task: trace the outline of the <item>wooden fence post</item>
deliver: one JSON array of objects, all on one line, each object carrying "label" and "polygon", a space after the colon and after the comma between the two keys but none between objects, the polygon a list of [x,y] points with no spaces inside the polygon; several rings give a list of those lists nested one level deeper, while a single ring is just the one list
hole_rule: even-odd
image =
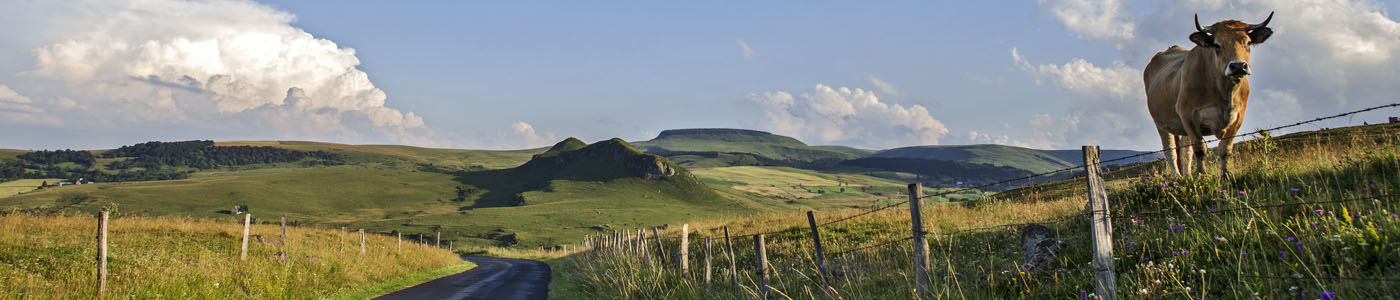
[{"label": "wooden fence post", "polygon": [[656,242],[657,246],[657,253],[658,268],[663,269],[665,268],[665,260],[666,262],[664,247],[660,238],[659,237],[659,233],[656,227],[652,227],[653,234],[653,238]]},{"label": "wooden fence post", "polygon": [[679,253],[679,263],[683,278],[689,278],[689,273],[688,275],[689,267],[688,250],[689,246],[688,235],[688,223],[683,225],[681,235],[681,239]]},{"label": "wooden fence post", "polygon": [[435,231],[435,248],[439,248],[440,250],[440,231]]},{"label": "wooden fence post", "polygon": [[738,294],[737,267],[736,258],[730,234],[726,225],[723,228],[727,250],[730,268],[731,289],[733,293]]},{"label": "wooden fence post", "polygon": [[1116,281],[1114,267],[1112,247],[1112,232],[1109,211],[1104,183],[1100,173],[1099,146],[1082,146],[1088,197],[1090,204],[1091,228],[1093,235],[1093,268],[1095,275],[1096,292],[1103,299],[1116,299]]},{"label": "wooden fence post", "polygon": [[712,238],[709,236],[705,236],[705,266],[704,277],[706,289],[708,292],[711,288],[712,282],[711,268],[712,256]]},{"label": "wooden fence post", "polygon": [[402,234],[403,233],[399,232],[397,234],[397,241],[396,252],[401,252],[402,238]]},{"label": "wooden fence post", "polygon": [[279,256],[284,258],[288,256],[286,249],[287,246],[286,241],[286,219],[285,214],[281,214],[281,230],[279,252]]},{"label": "wooden fence post", "polygon": [[364,230],[362,227],[359,231],[361,254],[363,256],[366,252],[365,239]]},{"label": "wooden fence post", "polygon": [[109,212],[105,209],[99,213],[98,218],[97,248],[98,252],[97,259],[98,263],[97,274],[97,298],[101,299],[105,296],[105,292],[107,269],[107,256],[108,226]]},{"label": "wooden fence post", "polygon": [[827,278],[827,265],[824,259],[823,247],[818,230],[818,227],[815,221],[814,212],[809,210],[807,214],[808,219],[815,250],[817,261],[819,274],[822,285],[822,294],[824,298],[829,299],[831,298],[827,291],[831,289]]},{"label": "wooden fence post", "polygon": [[453,241],[449,241],[449,252],[455,252],[453,245]]},{"label": "wooden fence post", "polygon": [[338,245],[339,251],[343,252],[344,244],[343,239],[344,241],[344,233],[346,229],[345,226],[341,226],[339,231],[338,234],[339,240]]},{"label": "wooden fence post", "polygon": [[639,229],[638,232],[640,238],[639,241],[638,249],[643,260],[645,260],[649,268],[650,267],[655,267],[651,257],[649,254],[648,240],[646,237],[644,230]]},{"label": "wooden fence post", "polygon": [[249,212],[248,214],[244,214],[245,216],[244,228],[242,242],[240,260],[246,261],[248,245],[248,242],[250,230],[251,215]]},{"label": "wooden fence post", "polygon": [[909,192],[909,200],[913,238],[914,259],[916,287],[917,291],[920,296],[927,296],[931,290],[931,283],[928,277],[929,261],[927,244],[921,216],[921,204],[922,188],[921,183],[917,183],[908,184]]},{"label": "wooden fence post", "polygon": [[768,299],[767,274],[767,264],[766,249],[764,235],[761,234],[754,237],[756,257],[755,268],[755,272],[757,279],[759,299]]}]

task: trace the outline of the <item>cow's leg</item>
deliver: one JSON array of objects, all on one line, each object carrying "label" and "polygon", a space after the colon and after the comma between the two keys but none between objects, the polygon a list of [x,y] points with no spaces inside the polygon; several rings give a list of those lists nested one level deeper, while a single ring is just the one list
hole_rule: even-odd
[{"label": "cow's leg", "polygon": [[1194,174],[1203,174],[1206,160],[1206,152],[1207,148],[1202,135],[1194,134],[1189,136],[1188,141],[1193,144],[1191,145],[1193,157],[1193,166]]},{"label": "cow's leg", "polygon": [[1159,134],[1164,151],[1166,166],[1167,164],[1168,174],[1177,175],[1184,175],[1178,169],[1178,165],[1176,151],[1176,136],[1164,130],[1159,129]]},{"label": "cow's leg", "polygon": [[1233,149],[1233,139],[1238,131],[1238,127],[1233,128],[1228,128],[1218,135],[1220,141],[1217,147],[1217,151],[1219,162],[1220,172],[1222,180],[1228,180],[1229,178],[1228,162]]},{"label": "cow's leg", "polygon": [[1176,148],[1171,150],[1175,152],[1178,158],[1177,165],[1178,170],[1182,171],[1181,175],[1190,175],[1190,164],[1193,158],[1191,153],[1190,140],[1184,135],[1176,135]]}]

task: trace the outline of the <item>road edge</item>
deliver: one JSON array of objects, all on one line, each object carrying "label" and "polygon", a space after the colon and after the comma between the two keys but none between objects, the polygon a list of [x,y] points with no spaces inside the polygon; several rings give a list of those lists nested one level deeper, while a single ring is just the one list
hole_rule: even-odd
[{"label": "road edge", "polygon": [[476,267],[477,265],[462,258],[460,262],[440,268],[425,270],[378,282],[359,289],[340,292],[320,299],[350,300],[351,299],[369,299],[381,296],[448,276],[468,271]]}]

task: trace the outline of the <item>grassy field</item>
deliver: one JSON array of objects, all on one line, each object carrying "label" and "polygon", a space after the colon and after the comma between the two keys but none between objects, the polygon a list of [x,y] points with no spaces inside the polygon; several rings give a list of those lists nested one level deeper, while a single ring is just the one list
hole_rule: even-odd
[{"label": "grassy field", "polygon": [[339,154],[345,157],[353,163],[414,169],[417,164],[432,164],[446,167],[462,169],[478,166],[488,169],[503,169],[517,166],[529,160],[531,156],[544,151],[544,149],[532,149],[500,151],[428,148],[394,145],[352,145],[318,142],[296,141],[230,141],[216,143],[217,146],[267,146],[304,151],[325,151]]},{"label": "grassy field", "polygon": [[[807,199],[811,201],[792,201],[793,204],[811,203],[800,207],[829,209],[834,208],[868,207],[903,199],[907,193],[905,182],[861,174],[837,173],[827,173],[809,170],[783,167],[738,166],[740,167],[707,168],[691,170],[700,180],[718,189],[730,189],[752,194],[757,197],[780,199],[786,201]],[[946,201],[950,199],[963,199],[973,197],[979,193],[971,192],[947,197],[939,197],[934,201]],[[913,180],[913,176],[909,176],[908,180]],[[930,188],[929,193],[936,192]]]},{"label": "grassy field", "polygon": [[[409,286],[448,273],[464,270],[472,266],[447,250],[406,244],[400,250],[394,236],[366,235],[366,254],[359,254],[358,235],[334,230],[302,227],[288,227],[285,248],[278,239],[279,227],[270,225],[252,226],[247,261],[239,261],[242,226],[236,223],[166,217],[155,218],[127,217],[116,214],[109,221],[108,277],[107,296],[113,298],[150,299],[305,299],[328,298],[360,299]],[[0,298],[32,299],[93,298],[95,294],[95,218],[88,216],[34,216],[23,214],[6,214],[0,219],[0,265]],[[278,250],[285,250],[287,255],[280,258]]]},{"label": "grassy field", "polygon": [[43,183],[56,184],[64,180],[60,179],[20,179],[11,181],[0,183],[0,198],[11,196],[33,191],[39,188]]},{"label": "grassy field", "polygon": [[[1155,165],[1125,169],[1108,175],[1109,197],[1114,218],[1114,249],[1119,298],[1161,298],[1368,299],[1400,297],[1400,287],[1393,283],[1400,273],[1400,216],[1396,212],[1400,199],[1393,196],[1400,185],[1400,124],[1335,129],[1253,140],[1237,146],[1230,180],[1213,177],[1168,177],[1157,174]],[[930,231],[932,298],[1082,298],[1094,292],[1083,182],[1079,179],[1008,191],[1001,195],[961,204],[931,204],[923,208],[926,231]],[[912,270],[907,208],[897,207],[821,228],[834,293],[845,299],[915,298]],[[559,260],[579,298],[656,299],[718,299],[754,297],[753,242],[746,237],[735,240],[740,287],[737,295],[729,293],[728,275],[714,277],[721,282],[707,292],[701,276],[681,277],[671,265],[663,273],[633,255],[578,254]],[[719,228],[727,225],[734,235],[777,231],[766,236],[772,292],[780,298],[822,298],[804,214],[792,212],[692,224],[691,242],[721,235]],[[1019,225],[998,226],[1031,222],[1045,224],[1062,243],[1050,271],[1023,273]],[[818,211],[818,222],[853,215],[857,210]],[[691,270],[701,270],[702,255],[694,254]],[[677,249],[676,238],[666,238],[666,249]],[[727,266],[730,260],[718,255],[716,265]],[[675,227],[662,235],[676,236]]]}]

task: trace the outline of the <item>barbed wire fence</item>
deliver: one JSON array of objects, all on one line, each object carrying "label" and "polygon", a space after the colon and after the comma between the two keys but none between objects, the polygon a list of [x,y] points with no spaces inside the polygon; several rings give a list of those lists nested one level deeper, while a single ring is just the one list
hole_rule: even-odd
[{"label": "barbed wire fence", "polygon": [[[931,295],[927,281],[940,280],[943,294],[963,296],[960,285],[996,276],[998,267],[990,265],[973,273],[954,270],[951,264],[959,237],[971,234],[997,234],[997,239],[1015,240],[1007,229],[1048,226],[1058,244],[1075,239],[1058,236],[1064,227],[1100,223],[1106,228],[1111,221],[1132,220],[1136,222],[1154,217],[1197,218],[1272,208],[1334,204],[1395,198],[1400,195],[1386,194],[1327,201],[1300,201],[1252,206],[1244,202],[1238,207],[1200,211],[1183,210],[1179,213],[1152,211],[1115,215],[1109,214],[1106,192],[1102,191],[1103,177],[1120,175],[1133,167],[1121,167],[1101,173],[1104,165],[1143,158],[1220,141],[1223,137],[1165,149],[1101,160],[1094,145],[1092,158],[1086,150],[1085,163],[968,187],[947,189],[925,194],[920,184],[910,184],[907,200],[849,213],[818,223],[810,211],[808,227],[800,225],[762,232],[730,235],[728,226],[723,227],[724,237],[716,256],[708,240],[704,246],[705,262],[717,257],[729,263],[718,267],[720,276],[711,276],[710,263],[705,264],[704,285],[708,288],[715,283],[713,277],[728,277],[733,297],[750,296],[766,298],[775,294],[790,298],[794,290],[785,291],[774,286],[794,277],[819,285],[817,293],[806,289],[807,296],[830,299],[841,292],[829,282],[839,277],[848,278],[871,272],[873,267],[862,267],[853,261],[865,259],[864,264],[874,266],[915,266],[915,295],[921,297]],[[910,232],[868,232],[863,239],[823,240],[821,230],[877,214],[896,216],[892,208],[910,206],[909,218],[917,220],[925,207],[919,200],[982,191],[1019,182],[1031,183],[1039,178],[1058,176],[1065,173],[1071,174],[1058,182],[1098,181],[1099,192],[1093,190],[1094,183],[1082,195],[1092,201],[1096,192],[1105,200],[1101,209],[1090,208],[1082,212],[1047,221],[1010,223],[929,233],[923,221],[910,226]],[[688,260],[689,238],[700,233],[686,230],[670,242],[663,242],[658,227],[649,230],[619,231],[587,237],[582,242],[586,255],[622,255],[655,267],[657,272],[678,270],[683,278],[691,279]],[[1030,272],[1068,276],[1096,275],[1097,294],[1111,298],[1118,293],[1113,285],[1113,247],[1093,245],[1094,260],[1081,262],[1068,257],[1058,257],[1060,268]],[[1331,115],[1236,135],[1228,139],[1254,136],[1265,137],[1282,130],[1386,108],[1400,107],[1400,102]],[[1279,276],[1238,274],[1242,278],[1297,280],[1313,280],[1397,282],[1400,278],[1370,278],[1335,276]],[[943,261],[935,271],[928,248],[927,236],[932,236]],[[1093,236],[1081,237],[1095,242],[1114,239],[1112,231],[1090,231]],[[881,255],[859,255],[872,250],[895,258],[876,263],[868,258]],[[786,263],[772,264],[769,248],[782,249],[790,253],[774,253]],[[1018,270],[1025,264],[1015,264],[1016,272],[998,271],[1009,276],[1027,276],[1027,270]],[[901,259],[910,262],[904,265],[886,262]],[[811,268],[799,267],[793,260],[802,261]],[[943,276],[935,280],[927,277],[930,273]],[[977,253],[990,255],[991,249]],[[746,266],[742,275],[739,268],[741,264]],[[669,246],[677,251],[666,251]]]}]

